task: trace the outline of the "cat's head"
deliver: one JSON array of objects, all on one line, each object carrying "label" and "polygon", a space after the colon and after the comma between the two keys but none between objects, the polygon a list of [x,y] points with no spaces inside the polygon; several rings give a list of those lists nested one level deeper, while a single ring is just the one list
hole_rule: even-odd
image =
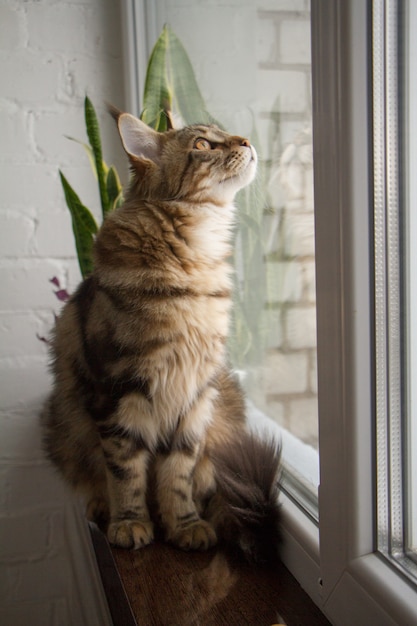
[{"label": "cat's head", "polygon": [[229,203],[238,190],[249,184],[255,176],[257,159],[256,151],[246,138],[231,135],[212,125],[192,125],[178,130],[172,129],[161,133],[157,132],[135,117],[126,113],[122,113],[117,116],[117,125],[124,148],[129,158],[134,176],[132,183],[132,191],[140,197],[164,200],[182,200],[187,199],[199,202],[211,201],[217,204]]}]

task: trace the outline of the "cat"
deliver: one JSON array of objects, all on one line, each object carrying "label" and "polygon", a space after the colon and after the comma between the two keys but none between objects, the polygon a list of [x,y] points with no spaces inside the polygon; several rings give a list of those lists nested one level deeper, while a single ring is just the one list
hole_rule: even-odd
[{"label": "cat", "polygon": [[43,440],[47,456],[57,466],[66,480],[85,498],[87,518],[105,521],[108,540],[113,546],[138,549],[152,542],[156,528],[162,529],[165,541],[186,550],[206,550],[221,540],[232,543],[250,559],[263,559],[272,552],[279,533],[278,488],[279,446],[274,440],[264,442],[247,433],[244,392],[228,363],[226,347],[232,291],[231,242],[235,218],[234,195],[254,179],[258,155],[247,139],[229,134],[214,125],[197,125],[157,132],[132,115],[111,110],[130,163],[131,179],[124,204],[106,217],[94,241],[94,270],[82,283],[58,316],[51,341],[53,388],[42,412]]}]

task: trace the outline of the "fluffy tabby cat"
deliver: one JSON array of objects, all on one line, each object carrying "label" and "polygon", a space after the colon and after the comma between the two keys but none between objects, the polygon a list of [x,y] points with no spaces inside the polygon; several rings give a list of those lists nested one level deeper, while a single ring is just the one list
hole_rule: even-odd
[{"label": "fluffy tabby cat", "polygon": [[264,443],[247,434],[243,393],[228,365],[225,348],[231,303],[230,241],[235,212],[233,201],[236,192],[253,181],[258,156],[247,139],[227,134],[215,126],[197,125],[158,133],[130,114],[113,112],[125,151],[130,159],[132,178],[124,205],[107,216],[94,243],[94,271],[83,281],[58,318],[52,342],[54,387],[42,413],[45,450],[69,483],[85,496],[88,518],[106,518],[107,537],[113,546],[139,548],[153,541],[155,522],[168,541],[183,549],[207,549],[219,540],[235,543],[250,558],[263,558],[270,553],[277,538],[277,476],[280,452],[274,442]]}]

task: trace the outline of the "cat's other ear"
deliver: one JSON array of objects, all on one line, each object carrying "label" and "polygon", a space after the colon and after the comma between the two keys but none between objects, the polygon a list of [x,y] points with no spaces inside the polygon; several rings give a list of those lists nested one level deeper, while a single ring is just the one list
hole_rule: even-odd
[{"label": "cat's other ear", "polygon": [[116,123],[117,123],[119,118],[122,113],[123,112],[110,103],[106,102],[106,106],[109,113],[112,116]]},{"label": "cat's other ear", "polygon": [[179,130],[185,127],[185,123],[181,116],[177,113],[172,112],[174,111],[169,110],[165,110],[164,112],[167,119],[167,130]]},{"label": "cat's other ear", "polygon": [[119,132],[123,146],[130,159],[134,162],[140,161],[146,159],[155,163],[159,163],[161,149],[160,134],[132,115],[127,113],[120,113],[117,118],[117,123]]},{"label": "cat's other ear", "polygon": [[167,123],[167,130],[171,130],[175,128],[173,121],[173,119],[172,112],[169,110],[165,110],[164,112],[166,117]]}]

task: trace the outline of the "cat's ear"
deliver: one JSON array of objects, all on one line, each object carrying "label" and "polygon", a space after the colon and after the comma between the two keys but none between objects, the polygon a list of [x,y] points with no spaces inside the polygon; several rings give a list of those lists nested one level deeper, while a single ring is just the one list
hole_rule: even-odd
[{"label": "cat's ear", "polygon": [[169,110],[165,110],[164,112],[167,119],[167,130],[173,130],[171,129],[179,130],[185,127],[185,123],[181,116],[177,113],[172,112],[174,111]]},{"label": "cat's ear", "polygon": [[161,149],[160,134],[132,115],[127,113],[121,113],[118,117],[117,121],[119,133],[122,141],[123,146],[129,157],[134,161],[146,159],[155,163],[159,163]]},{"label": "cat's ear", "polygon": [[175,128],[173,121],[173,118],[172,113],[170,110],[166,110],[164,111],[167,122],[167,130],[171,130]]}]

